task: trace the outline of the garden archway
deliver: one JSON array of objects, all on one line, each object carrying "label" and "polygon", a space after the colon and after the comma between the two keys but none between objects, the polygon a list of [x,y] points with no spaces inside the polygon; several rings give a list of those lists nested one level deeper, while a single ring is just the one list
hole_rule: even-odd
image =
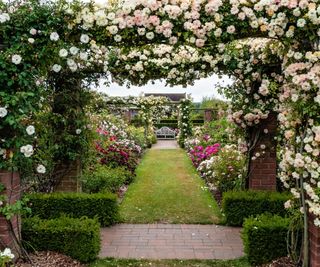
[{"label": "garden archway", "polygon": [[[239,101],[234,101],[238,110],[233,113],[232,119],[245,128],[259,124],[270,112],[270,107],[279,104],[281,127],[285,133],[281,142],[286,145],[281,164],[281,178],[285,186],[294,188],[297,198],[301,198],[306,224],[307,218],[307,208],[318,217],[320,204],[316,194],[320,131],[318,114],[319,108],[319,36],[318,23],[319,3],[304,1],[299,2],[276,1],[272,2],[222,1],[216,0],[207,2],[139,1],[134,5],[125,5],[121,7],[101,7],[90,4],[84,6],[79,3],[71,4],[64,2],[53,4],[26,3],[20,6],[8,6],[1,2],[1,33],[2,51],[0,55],[1,69],[1,115],[1,150],[4,159],[0,165],[1,169],[12,169],[18,160],[30,157],[33,153],[32,139],[26,133],[26,119],[37,107],[39,98],[48,86],[46,79],[50,72],[57,73],[66,68],[75,73],[79,71],[87,76],[92,73],[110,72],[120,83],[129,78],[131,83],[142,84],[148,80],[159,78],[168,78],[168,82],[185,84],[215,71],[230,69],[244,85],[238,84],[239,88],[231,88],[230,95]],[[259,55],[259,48],[266,50],[270,57],[253,58],[251,63],[250,55],[253,51],[249,41],[246,49],[231,41],[245,37],[269,37],[271,43],[264,47],[256,47]],[[250,135],[249,140],[255,145],[260,144]],[[242,59],[249,55],[249,65]],[[314,223],[319,225],[319,218],[315,217]],[[159,69],[158,62],[163,62],[163,67]],[[249,108],[240,108],[245,102]],[[137,47],[143,51],[137,54]],[[308,195],[307,206],[304,197]],[[260,68],[254,69],[258,62]],[[281,42],[271,42],[275,39]],[[130,44],[133,48],[127,49]]]}]

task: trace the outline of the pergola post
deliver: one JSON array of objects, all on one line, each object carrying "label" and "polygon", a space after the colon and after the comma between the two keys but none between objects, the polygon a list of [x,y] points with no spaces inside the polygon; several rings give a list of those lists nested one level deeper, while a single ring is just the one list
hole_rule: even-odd
[{"label": "pergola post", "polygon": [[268,190],[275,191],[276,189],[277,162],[276,157],[276,147],[277,143],[275,139],[277,128],[277,113],[270,113],[267,119],[261,121],[261,124],[259,130],[254,132],[251,137],[252,141],[256,138],[258,140],[250,153],[249,171],[248,180],[248,185],[249,189],[260,190]]}]

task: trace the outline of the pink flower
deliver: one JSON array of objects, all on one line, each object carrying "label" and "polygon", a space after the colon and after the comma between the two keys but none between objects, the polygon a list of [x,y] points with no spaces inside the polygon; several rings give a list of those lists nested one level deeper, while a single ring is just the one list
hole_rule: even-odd
[{"label": "pink flower", "polygon": [[160,20],[158,16],[153,15],[149,17],[149,23],[153,25],[154,26],[158,26],[160,24]]},{"label": "pink flower", "polygon": [[196,44],[197,47],[203,47],[205,43],[206,42],[202,39],[197,39],[195,44]]}]

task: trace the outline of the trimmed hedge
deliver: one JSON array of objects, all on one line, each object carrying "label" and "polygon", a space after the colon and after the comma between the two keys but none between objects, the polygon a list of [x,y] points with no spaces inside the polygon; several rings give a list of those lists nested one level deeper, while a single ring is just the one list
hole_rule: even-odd
[{"label": "trimmed hedge", "polygon": [[269,262],[274,259],[288,255],[287,246],[287,242],[286,240],[289,228],[290,219],[281,217],[277,215],[271,215],[266,214],[258,216],[257,218],[250,218],[246,219],[243,225],[242,237],[244,245],[244,250],[247,255],[249,263],[255,266]]},{"label": "trimmed hedge", "polygon": [[243,224],[244,219],[249,217],[254,216],[268,212],[272,214],[276,214],[282,216],[286,216],[286,209],[284,208],[284,204],[290,197],[290,195],[286,193],[271,192],[249,191],[231,191],[223,193],[222,206],[223,212],[225,215],[227,225],[240,226]]},{"label": "trimmed hedge", "polygon": [[100,250],[100,226],[97,220],[85,218],[80,219],[63,217],[49,220],[42,220],[38,217],[24,218],[22,224],[22,238],[28,250],[33,251],[31,250],[41,251],[43,250],[56,251],[67,255],[82,262],[89,262],[95,260]]},{"label": "trimmed hedge", "polygon": [[87,193],[60,193],[42,194],[39,193],[35,194],[30,194],[27,196],[30,200],[30,207],[32,211],[31,216],[38,216],[42,219],[50,219],[57,218],[64,214],[69,217],[78,218],[85,216],[89,218],[97,218],[102,226],[106,226],[111,225],[117,222],[119,217],[118,212],[118,205],[116,195],[109,193],[85,194]]}]

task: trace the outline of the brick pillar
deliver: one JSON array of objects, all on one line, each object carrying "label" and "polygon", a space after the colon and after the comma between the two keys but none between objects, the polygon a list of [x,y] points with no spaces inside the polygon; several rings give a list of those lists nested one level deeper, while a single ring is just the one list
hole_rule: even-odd
[{"label": "brick pillar", "polygon": [[208,109],[204,110],[204,120],[205,122],[209,122],[213,120],[213,111],[211,109]]},{"label": "brick pillar", "polygon": [[81,183],[79,178],[80,178],[82,170],[81,166],[80,161],[73,161],[70,166],[61,166],[61,172],[64,173],[61,179],[59,184],[56,186],[55,191],[62,192],[81,192]]},{"label": "brick pillar", "polygon": [[[12,172],[5,170],[0,170],[0,183],[4,185],[5,190],[2,194],[7,195],[9,203],[12,204],[19,200],[21,196],[21,192],[20,177],[18,172]],[[7,247],[10,248],[15,255],[20,255],[19,247],[16,242],[14,238],[8,223],[6,219],[2,216],[0,216],[0,247],[2,250]],[[11,221],[13,228],[14,233],[18,240],[20,236],[20,219],[17,215],[11,219]]]},{"label": "brick pillar", "polygon": [[[261,122],[260,134],[260,138],[255,147],[251,153],[251,158],[255,156],[257,152],[261,155],[254,160],[251,159],[249,165],[249,188],[256,190],[276,190],[276,171],[277,167],[276,158],[276,141],[274,138],[276,134],[277,128],[277,113],[270,113],[267,119]],[[251,137],[253,141],[257,132],[254,132]],[[265,145],[266,149],[261,149],[261,145]],[[263,155],[263,151],[265,152]],[[264,132],[267,131],[267,133]]]},{"label": "brick pillar", "polygon": [[125,119],[129,122],[127,123],[130,123],[132,118],[131,119],[132,110],[128,110],[127,112],[126,110],[124,115]]},{"label": "brick pillar", "polygon": [[320,228],[314,225],[314,222],[315,216],[311,214],[309,214],[308,217],[308,225],[309,243],[309,247],[310,267],[320,267]]}]

